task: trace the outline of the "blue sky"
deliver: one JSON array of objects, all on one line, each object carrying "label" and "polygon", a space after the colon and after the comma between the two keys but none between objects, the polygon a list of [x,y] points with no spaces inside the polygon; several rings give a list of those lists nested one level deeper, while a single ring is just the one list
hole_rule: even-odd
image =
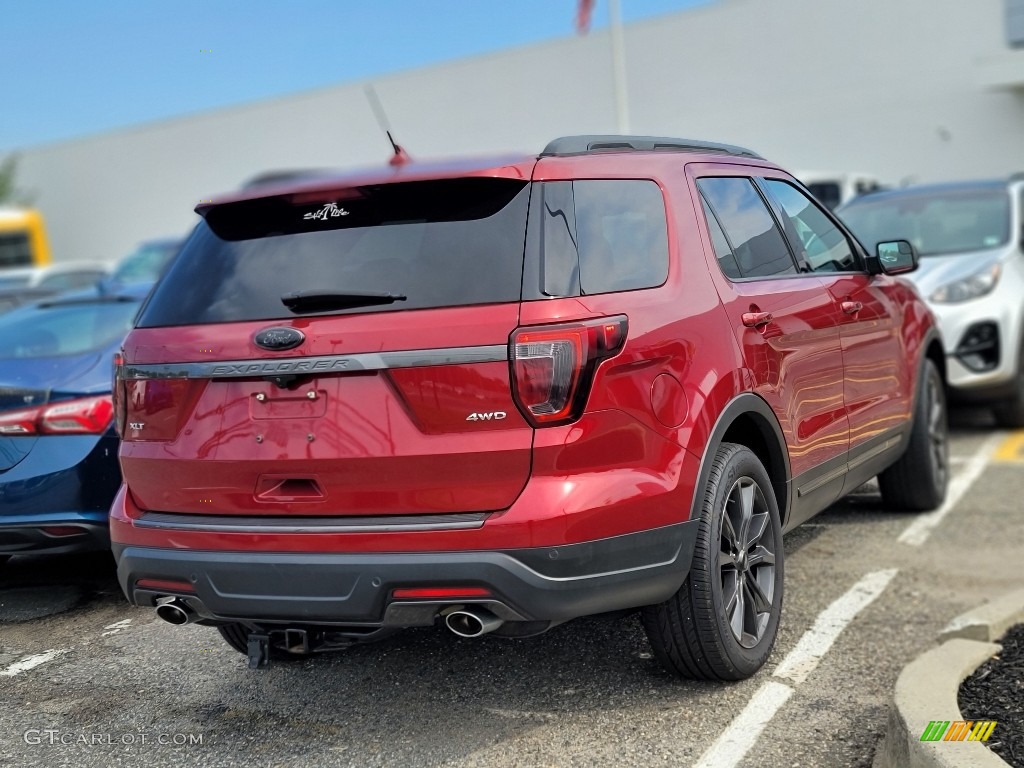
[{"label": "blue sky", "polygon": [[[271,0],[0,0],[0,152],[401,70],[573,34],[577,0]],[[702,4],[711,0],[619,0],[626,23]],[[607,0],[597,0],[592,28],[607,26]]]}]

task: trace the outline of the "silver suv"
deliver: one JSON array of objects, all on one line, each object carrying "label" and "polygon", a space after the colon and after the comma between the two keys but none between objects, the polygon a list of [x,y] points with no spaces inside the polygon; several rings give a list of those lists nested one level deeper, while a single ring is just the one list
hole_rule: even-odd
[{"label": "silver suv", "polygon": [[922,258],[919,270],[908,276],[936,314],[946,346],[949,393],[957,400],[989,403],[1002,427],[1024,427],[1024,173],[1005,180],[978,181],[911,187],[868,195],[841,207],[837,212],[869,249],[877,242],[899,238],[909,239]]}]

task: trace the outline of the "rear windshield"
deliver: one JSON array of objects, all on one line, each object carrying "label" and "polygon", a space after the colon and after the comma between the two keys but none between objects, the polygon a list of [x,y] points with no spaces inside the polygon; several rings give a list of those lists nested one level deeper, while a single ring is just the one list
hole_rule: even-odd
[{"label": "rear windshield", "polygon": [[841,209],[840,216],[864,245],[873,251],[876,243],[898,239],[909,240],[921,256],[943,255],[996,248],[1007,243],[1010,233],[1010,198],[1004,188],[969,188],[956,190],[911,193],[859,199]]},{"label": "rear windshield", "polygon": [[516,301],[520,299],[529,191],[527,182],[507,179],[471,178],[360,187],[326,195],[291,195],[225,204],[210,210],[157,286],[139,320],[139,327],[150,327],[288,318],[296,315],[281,302],[284,295],[314,291],[347,294],[387,294],[406,297],[393,302],[329,310],[328,314],[392,311]]},{"label": "rear windshield", "polygon": [[124,301],[74,302],[35,305],[19,308],[0,316],[0,338],[5,340],[0,346],[0,359],[23,359],[84,354],[103,350],[127,335],[140,303],[136,300]]}]

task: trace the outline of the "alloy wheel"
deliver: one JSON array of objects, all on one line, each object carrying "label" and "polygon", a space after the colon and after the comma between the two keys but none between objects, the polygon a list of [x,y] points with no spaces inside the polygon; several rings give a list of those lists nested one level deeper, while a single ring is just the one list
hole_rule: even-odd
[{"label": "alloy wheel", "polygon": [[719,557],[719,566],[725,615],[735,638],[743,648],[754,648],[764,635],[772,610],[774,597],[776,537],[771,529],[770,512],[761,489],[755,481],[748,477],[742,477],[734,483],[727,496],[722,522]]},{"label": "alloy wheel", "polygon": [[927,384],[927,394],[929,453],[935,473],[936,483],[941,487],[945,486],[948,469],[948,434],[941,381],[937,381],[935,377],[929,377]]}]

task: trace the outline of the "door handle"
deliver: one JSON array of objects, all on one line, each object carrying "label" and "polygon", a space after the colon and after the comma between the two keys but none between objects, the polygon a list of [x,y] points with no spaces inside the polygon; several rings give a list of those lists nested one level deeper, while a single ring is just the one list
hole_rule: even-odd
[{"label": "door handle", "polygon": [[744,326],[753,328],[757,328],[765,326],[773,321],[773,315],[769,312],[749,312],[743,314],[741,319]]},{"label": "door handle", "polygon": [[856,314],[863,309],[863,304],[858,301],[843,301],[840,306],[843,312],[847,314]]}]

